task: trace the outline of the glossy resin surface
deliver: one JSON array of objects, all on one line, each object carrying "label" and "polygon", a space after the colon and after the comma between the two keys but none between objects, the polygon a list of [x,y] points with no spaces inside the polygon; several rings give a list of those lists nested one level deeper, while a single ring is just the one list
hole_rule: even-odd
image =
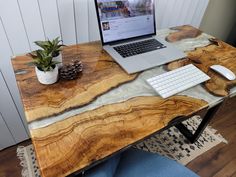
[{"label": "glossy resin surface", "polygon": [[[34,66],[30,65],[32,58],[28,55],[17,56],[12,59],[17,81],[24,107],[27,120],[41,171],[43,176],[65,176],[79,170],[132,144],[165,127],[170,121],[179,116],[187,116],[207,107],[213,106],[223,100],[224,96],[213,96],[214,88],[210,91],[206,86],[200,85],[187,90],[167,99],[163,99],[146,83],[146,79],[183,65],[187,63],[193,63],[206,72],[200,65],[206,63],[206,59],[199,61],[191,55],[196,57],[200,50],[204,51],[201,57],[209,57],[209,52],[214,53],[213,49],[219,47],[219,42],[230,50],[231,59],[226,62],[232,63],[232,69],[236,68],[236,61],[232,59],[235,55],[235,48],[232,47],[220,41],[208,40],[214,38],[190,26],[184,26],[182,27],[162,30],[158,32],[158,36],[165,38],[174,45],[188,54],[188,58],[168,65],[156,67],[133,75],[129,75],[117,65],[111,57],[103,50],[100,42],[88,43],[65,47],[63,51],[63,63],[68,63],[74,59],[80,59],[84,67],[83,72],[78,79],[70,81],[59,80],[56,84],[46,86],[39,83],[35,75]],[[236,92],[234,80],[231,82],[225,81],[220,78],[225,87],[230,86],[231,90],[227,90],[228,95],[234,95]],[[223,51],[218,50],[217,55],[220,62],[225,60]],[[210,73],[211,77],[216,78],[221,77],[214,73]]]}]

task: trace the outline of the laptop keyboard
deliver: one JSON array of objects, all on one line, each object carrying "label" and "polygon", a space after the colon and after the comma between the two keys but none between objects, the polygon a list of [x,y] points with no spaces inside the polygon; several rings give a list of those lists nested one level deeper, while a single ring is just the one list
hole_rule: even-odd
[{"label": "laptop keyboard", "polygon": [[167,47],[155,39],[148,39],[150,40],[139,41],[141,42],[136,42],[128,44],[118,46],[114,47],[115,50],[124,58],[125,58],[140,54],[152,51],[164,48],[166,48]]}]

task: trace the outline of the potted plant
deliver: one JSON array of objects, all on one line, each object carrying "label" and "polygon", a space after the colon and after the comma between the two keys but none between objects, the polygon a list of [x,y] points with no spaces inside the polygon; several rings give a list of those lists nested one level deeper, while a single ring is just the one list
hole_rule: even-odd
[{"label": "potted plant", "polygon": [[64,45],[62,43],[62,39],[61,41],[59,37],[56,38],[51,41],[50,40],[44,41],[35,41],[36,46],[37,45],[46,51],[47,51],[47,53],[52,55],[53,59],[53,61],[55,61],[59,62],[58,66],[61,67],[62,65],[62,53],[61,55],[62,48]]},{"label": "potted plant", "polygon": [[34,61],[32,62],[35,66],[35,71],[39,82],[46,85],[56,83],[58,79],[58,67],[57,65],[59,62],[53,60],[53,58],[51,54],[47,54],[49,53],[45,50],[38,50],[36,51],[35,52],[35,57],[33,57]]}]

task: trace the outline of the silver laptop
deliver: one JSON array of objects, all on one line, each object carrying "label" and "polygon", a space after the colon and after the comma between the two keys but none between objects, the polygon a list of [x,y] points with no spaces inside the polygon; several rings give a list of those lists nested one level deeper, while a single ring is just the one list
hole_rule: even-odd
[{"label": "silver laptop", "polygon": [[177,49],[163,39],[156,36],[155,14],[154,5],[154,0],[95,0],[98,21],[101,39],[104,48],[123,69],[127,71],[127,73],[133,73],[137,72],[170,62],[187,56],[185,53]]}]

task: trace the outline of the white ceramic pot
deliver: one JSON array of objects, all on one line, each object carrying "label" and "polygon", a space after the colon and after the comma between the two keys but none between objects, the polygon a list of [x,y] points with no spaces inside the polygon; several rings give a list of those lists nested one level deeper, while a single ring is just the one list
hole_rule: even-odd
[{"label": "white ceramic pot", "polygon": [[57,64],[59,68],[61,68],[63,64],[62,63],[62,56],[61,51],[60,53],[57,57],[53,57],[53,61],[61,62],[58,64]]},{"label": "white ceramic pot", "polygon": [[45,72],[40,70],[36,67],[35,66],[35,71],[39,82],[42,84],[48,85],[57,82],[58,78],[58,66],[57,66],[51,71],[49,71]]}]

